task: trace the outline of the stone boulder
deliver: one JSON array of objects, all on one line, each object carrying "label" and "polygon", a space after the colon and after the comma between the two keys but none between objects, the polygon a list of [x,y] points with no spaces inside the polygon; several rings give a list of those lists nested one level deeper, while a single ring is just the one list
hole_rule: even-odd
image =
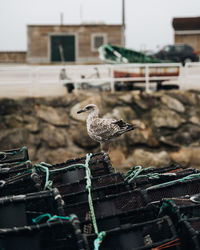
[{"label": "stone boulder", "polygon": [[177,131],[167,136],[162,136],[160,137],[160,141],[171,146],[173,146],[178,147],[184,145],[186,146],[191,144],[197,141],[199,141],[200,135],[200,128],[199,126],[190,124],[191,125],[187,125],[183,126]]},{"label": "stone boulder", "polygon": [[37,151],[36,160],[38,163],[42,157],[43,160],[41,160],[47,163],[52,164],[62,163],[70,159],[77,158],[77,154],[79,158],[80,157],[85,154],[84,153],[80,151],[78,155],[77,152],[69,151],[69,149],[67,146],[66,148],[62,148],[54,149],[54,150],[46,148],[42,148]]},{"label": "stone boulder", "polygon": [[143,122],[138,120],[132,120],[131,123],[137,127],[132,131],[126,134],[125,135],[126,141],[128,146],[141,145],[147,145],[151,147],[157,147],[159,144],[158,140],[156,139],[150,126]]},{"label": "stone boulder", "polygon": [[121,106],[119,107],[120,106],[116,107],[109,113],[107,113],[102,117],[106,118],[119,120],[122,119],[127,122],[136,118],[137,116],[133,109],[131,107],[127,106]]},{"label": "stone boulder", "polygon": [[128,156],[130,157],[126,160],[125,165],[130,167],[133,166],[141,165],[143,167],[148,167],[152,166],[155,167],[161,167],[170,164],[171,160],[169,154],[165,151],[156,152],[152,152],[142,149],[135,149],[132,154],[132,156]]},{"label": "stone boulder", "polygon": [[161,98],[161,101],[166,105],[167,105],[168,108],[178,112],[182,112],[181,113],[185,112],[185,108],[184,106],[181,102],[174,98],[167,95],[163,95]]},{"label": "stone boulder", "polygon": [[58,126],[68,126],[69,124],[69,117],[64,109],[55,109],[55,108],[42,105],[36,105],[35,108],[36,116],[42,120],[43,120],[51,124]]},{"label": "stone boulder", "polygon": [[174,111],[166,108],[162,108],[156,108],[152,109],[151,113],[152,121],[155,127],[159,128],[163,127],[172,128],[178,128],[181,124],[185,122],[185,119],[183,118],[178,114]]},{"label": "stone boulder", "polygon": [[71,140],[73,143],[81,148],[89,149],[93,149],[99,147],[100,144],[97,142],[91,139],[88,134],[86,129],[86,125],[81,124],[80,126],[74,126],[69,132]]},{"label": "stone boulder", "polygon": [[41,140],[45,142],[50,148],[67,147],[68,143],[68,133],[66,129],[62,128],[57,128],[54,126],[49,124],[43,128],[41,135]]},{"label": "stone boulder", "polygon": [[122,168],[122,166],[126,158],[124,153],[122,152],[121,148],[118,147],[118,148],[113,149],[109,151],[109,154],[112,166],[118,169],[119,170],[123,169]]},{"label": "stone boulder", "polygon": [[182,147],[176,152],[171,153],[170,156],[174,162],[178,163],[183,166],[186,167],[190,166],[191,167],[195,167],[199,168],[200,166],[200,147]]}]

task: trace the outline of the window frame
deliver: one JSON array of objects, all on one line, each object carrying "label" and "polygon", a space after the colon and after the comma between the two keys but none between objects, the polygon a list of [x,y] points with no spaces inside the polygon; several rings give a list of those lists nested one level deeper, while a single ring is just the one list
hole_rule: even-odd
[{"label": "window frame", "polygon": [[106,44],[107,42],[107,34],[105,33],[92,33],[91,36],[91,51],[93,52],[97,52],[98,50],[99,49],[95,47],[95,37],[103,37],[104,41],[102,45],[101,46]]}]

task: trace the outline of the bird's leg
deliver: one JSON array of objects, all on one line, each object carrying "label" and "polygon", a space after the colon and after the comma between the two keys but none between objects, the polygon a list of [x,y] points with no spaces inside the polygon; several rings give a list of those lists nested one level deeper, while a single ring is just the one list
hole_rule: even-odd
[{"label": "bird's leg", "polygon": [[109,150],[109,148],[110,142],[106,142],[106,143],[101,142],[100,144],[101,152],[108,154]]}]

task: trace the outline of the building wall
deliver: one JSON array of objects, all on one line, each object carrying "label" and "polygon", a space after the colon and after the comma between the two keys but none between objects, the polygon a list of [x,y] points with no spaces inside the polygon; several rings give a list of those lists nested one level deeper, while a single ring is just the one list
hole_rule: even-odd
[{"label": "building wall", "polygon": [[174,41],[176,43],[182,43],[191,45],[197,52],[200,57],[200,33],[198,34],[175,34]]},{"label": "building wall", "polygon": [[26,63],[26,55],[27,53],[25,51],[21,52],[15,52],[3,51],[1,52],[0,53],[0,63]]},{"label": "building wall", "polygon": [[57,26],[53,25],[49,26],[39,26],[29,25],[28,28],[28,50],[27,61],[30,63],[50,63],[50,36],[58,34],[74,34],[76,37],[76,63],[99,63],[100,61],[98,51],[92,51],[91,44],[92,40],[91,38],[93,33],[102,33],[107,35],[107,42],[113,44],[118,45],[122,45],[123,36],[122,31],[122,26],[120,25],[61,25]]}]

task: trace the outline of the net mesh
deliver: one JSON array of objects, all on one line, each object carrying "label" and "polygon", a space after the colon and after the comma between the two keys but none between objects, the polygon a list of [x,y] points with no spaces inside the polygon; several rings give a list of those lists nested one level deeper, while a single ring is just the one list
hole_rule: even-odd
[{"label": "net mesh", "polygon": [[[121,184],[117,184],[111,185],[105,187],[94,189],[93,187],[92,192],[92,197],[93,199],[97,199],[97,198],[101,199],[109,195],[116,194],[124,192],[131,190],[131,188],[129,185],[122,183]],[[85,186],[85,190],[81,192],[64,195],[62,197],[66,204],[71,204],[79,202],[86,201],[87,203],[88,197],[88,192]]]},{"label": "net mesh", "polygon": [[[114,215],[118,214],[122,212],[126,212],[131,210],[143,207],[147,204],[141,192],[139,191],[133,191],[131,192],[127,192],[116,195],[114,195],[107,197],[103,199],[99,199],[93,200],[93,203],[95,211],[96,218],[112,215]],[[90,217],[89,206],[87,202],[82,202],[84,203],[78,203],[71,206],[65,206],[64,210],[66,214],[74,213],[79,217],[80,221],[82,221],[90,219]]]},{"label": "net mesh", "polygon": [[29,160],[28,151],[26,147],[23,147],[21,148],[10,150],[1,151],[0,154],[0,164],[5,163],[22,162]]},{"label": "net mesh", "polygon": [[[176,239],[177,236],[175,232],[172,227],[171,220],[168,218],[163,218],[144,223],[136,224],[126,224],[120,227],[115,228],[112,230],[107,231],[106,236],[102,243],[102,249],[113,249],[117,250],[118,249],[122,250],[133,249],[153,249],[154,247],[158,247],[171,241]],[[91,247],[93,241],[92,236],[88,236],[89,241]],[[176,247],[173,249],[179,249]]]},{"label": "net mesh", "polygon": [[3,186],[0,191],[0,196],[15,195],[24,194],[39,191],[42,189],[40,176],[35,173],[33,173],[30,169],[30,172],[26,173],[20,173],[16,174],[5,180],[5,182]]},{"label": "net mesh", "polygon": [[[109,156],[106,154],[103,153],[93,154],[89,162],[89,166],[91,171],[92,176],[95,177],[112,173],[113,171],[113,169],[111,165]],[[63,163],[57,164],[51,166],[51,169],[56,169],[66,167],[75,164],[84,164],[86,159],[87,158],[83,157],[81,158],[80,158],[69,160]]]},{"label": "net mesh", "polygon": [[153,201],[158,201],[162,199],[163,198],[167,198],[178,197],[188,195],[196,194],[200,192],[200,180],[198,179],[196,180],[188,180],[181,183],[178,183],[168,186],[151,190],[148,190],[147,192],[152,202]]},{"label": "net mesh", "polygon": [[[91,178],[92,186],[93,189],[100,187],[102,187],[114,184],[122,183],[124,180],[124,178],[122,174],[121,173],[117,173],[115,174],[111,174],[98,177],[94,178]],[[77,193],[78,192],[85,191],[86,189],[86,181],[87,180],[83,179],[79,181],[74,183],[63,185],[59,186],[55,185],[59,190],[61,194]]]}]

